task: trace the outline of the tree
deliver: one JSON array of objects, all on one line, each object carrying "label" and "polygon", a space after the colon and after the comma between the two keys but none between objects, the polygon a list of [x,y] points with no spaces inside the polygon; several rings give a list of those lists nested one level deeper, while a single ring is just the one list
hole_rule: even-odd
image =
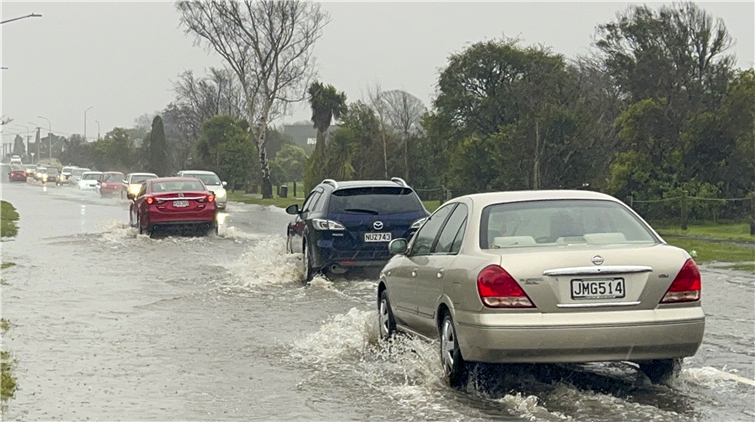
[{"label": "tree", "polygon": [[228,182],[232,189],[240,189],[250,184],[256,184],[255,174],[259,174],[259,166],[256,152],[253,145],[247,141],[248,137],[245,122],[236,120],[230,115],[217,115],[205,121],[202,129],[201,136],[196,145],[196,156],[202,166],[215,172],[222,178]]},{"label": "tree", "polygon": [[339,93],[333,85],[325,85],[316,81],[309,86],[308,93],[308,97],[312,112],[312,119],[313,125],[317,130],[317,139],[314,152],[310,157],[306,164],[305,187],[305,191],[309,191],[325,177],[324,169],[326,158],[324,154],[324,150],[326,145],[326,135],[333,119],[339,119],[347,112],[346,95],[343,91]]},{"label": "tree", "polygon": [[177,3],[183,25],[200,40],[212,47],[226,62],[237,76],[245,98],[246,117],[258,150],[261,167],[263,198],[272,198],[272,187],[266,147],[268,125],[286,111],[288,104],[304,99],[304,89],[314,73],[312,48],[330,19],[326,12],[321,11],[319,4],[300,1],[247,0],[240,2],[210,1],[181,1]]},{"label": "tree", "polygon": [[24,156],[26,153],[26,147],[24,143],[23,139],[18,133],[14,139],[13,147],[13,151],[12,153],[13,155],[17,155],[20,157]]},{"label": "tree", "polygon": [[287,176],[288,181],[301,181],[303,178],[303,170],[304,164],[307,159],[304,149],[295,145],[285,144],[277,154],[274,160],[283,170]]},{"label": "tree", "polygon": [[163,121],[159,115],[153,118],[151,131],[149,135],[149,145],[148,143],[149,156],[147,166],[148,171],[162,176],[171,175],[171,171],[168,153],[168,148],[165,135]]},{"label": "tree", "polygon": [[386,116],[391,127],[399,136],[404,148],[404,178],[409,181],[410,172],[409,159],[409,141],[412,135],[419,132],[421,129],[420,120],[426,109],[422,101],[405,91],[399,90],[391,90],[383,93],[382,100],[385,104]]}]

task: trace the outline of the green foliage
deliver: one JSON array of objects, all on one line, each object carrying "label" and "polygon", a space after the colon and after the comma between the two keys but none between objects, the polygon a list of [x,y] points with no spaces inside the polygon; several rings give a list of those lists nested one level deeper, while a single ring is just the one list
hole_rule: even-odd
[{"label": "green foliage", "polygon": [[172,172],[170,166],[168,147],[165,135],[163,121],[159,115],[154,117],[149,137],[148,147],[149,153],[147,164],[147,171],[163,176],[169,176]]},{"label": "green foliage", "polygon": [[112,131],[107,133],[104,138],[89,144],[92,166],[89,167],[103,171],[114,170],[123,171],[127,171],[135,167],[138,160],[138,153],[133,144],[126,130],[122,128],[114,128]]},{"label": "green foliage", "polygon": [[287,181],[293,181],[302,180],[304,176],[304,163],[307,159],[304,149],[295,145],[284,144],[273,160],[283,171],[286,176]]},{"label": "green foliage", "polygon": [[196,156],[203,167],[216,172],[223,180],[227,181],[231,189],[240,189],[249,187],[253,185],[258,185],[261,178],[259,159],[256,148],[249,140],[249,136],[242,121],[238,121],[227,115],[219,115],[206,120],[203,125],[201,137],[196,145]]},{"label": "green foliage", "polygon": [[314,153],[310,156],[305,165],[304,174],[305,191],[309,192],[322,180],[328,176],[325,150],[326,146],[326,134],[333,118],[338,119],[347,113],[346,94],[342,92],[337,92],[336,88],[331,85],[325,85],[319,82],[313,82],[308,89],[308,97],[312,112],[312,119],[314,126],[318,131],[317,136],[317,142]]},{"label": "green foliage", "polygon": [[14,396],[16,388],[16,378],[12,375],[13,364],[13,360],[12,360],[9,352],[5,351],[0,351],[0,399],[5,402]]},{"label": "green foliage", "polygon": [[19,219],[19,215],[14,206],[6,201],[2,200],[0,203],[0,237],[11,237],[17,235],[18,229],[16,222]]}]

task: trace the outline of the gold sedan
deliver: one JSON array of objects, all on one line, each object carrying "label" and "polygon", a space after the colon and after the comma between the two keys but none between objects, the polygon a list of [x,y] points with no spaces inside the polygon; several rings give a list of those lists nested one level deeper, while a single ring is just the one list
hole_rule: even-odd
[{"label": "gold sedan", "polygon": [[553,363],[607,361],[633,361],[654,382],[663,382],[679,372],[682,358],[694,355],[702,342],[705,318],[701,305],[701,280],[698,268],[686,251],[669,245],[629,207],[609,195],[583,191],[520,191],[469,195],[451,200],[433,213],[411,240],[395,239],[388,246],[395,255],[381,271],[377,295],[380,336],[386,339],[397,330],[439,340],[441,361],[451,384],[464,383],[472,363]]}]

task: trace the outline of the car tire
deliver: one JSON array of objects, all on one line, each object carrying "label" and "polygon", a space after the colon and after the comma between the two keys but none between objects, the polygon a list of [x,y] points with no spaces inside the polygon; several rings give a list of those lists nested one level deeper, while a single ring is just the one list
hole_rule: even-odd
[{"label": "car tire", "polygon": [[655,384],[666,383],[676,377],[681,373],[682,360],[680,357],[675,359],[669,359],[655,360],[639,363],[639,370],[643,373]]},{"label": "car tire", "polygon": [[138,234],[140,235],[144,234],[144,231],[142,227],[140,216],[137,213],[136,225],[137,223]]},{"label": "car tire", "polygon": [[467,365],[463,358],[459,347],[454,325],[453,320],[450,314],[447,311],[443,317],[440,329],[440,351],[441,363],[444,369],[444,373],[452,387],[460,387],[467,383],[468,371]]},{"label": "car tire", "polygon": [[214,224],[204,232],[207,237],[217,237],[218,235],[218,226],[217,224]]},{"label": "car tire", "polygon": [[381,293],[378,305],[378,312],[379,332],[381,340],[388,340],[393,336],[396,330],[396,325],[386,290],[384,289]]},{"label": "car tire", "polygon": [[290,234],[289,236],[287,232],[286,249],[286,253],[291,254],[293,254],[292,242],[291,239]]},{"label": "car tire", "polygon": [[314,271],[311,265],[311,256],[306,240],[305,240],[303,244],[303,284],[307,284],[313,279],[314,275]]},{"label": "car tire", "polygon": [[129,226],[132,227],[136,227],[135,216],[135,214],[132,208],[130,208],[129,213]]}]

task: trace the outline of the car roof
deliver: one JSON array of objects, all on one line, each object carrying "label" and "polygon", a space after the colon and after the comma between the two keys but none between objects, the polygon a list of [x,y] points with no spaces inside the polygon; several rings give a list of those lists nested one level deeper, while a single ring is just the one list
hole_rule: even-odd
[{"label": "car roof", "polygon": [[404,186],[392,181],[386,180],[359,180],[355,181],[342,181],[336,182],[336,188],[329,182],[321,182],[319,186],[329,186],[333,187],[337,190],[353,188],[368,187],[392,187],[409,188],[408,186]]},{"label": "car roof", "polygon": [[167,182],[178,181],[191,181],[193,182],[198,180],[198,179],[191,177],[161,177],[159,178],[150,179],[146,182],[153,183]]},{"label": "car roof", "polygon": [[540,200],[565,200],[569,199],[584,200],[607,200],[619,202],[617,199],[609,195],[597,192],[582,190],[531,190],[527,191],[516,191],[494,192],[472,194],[453,199],[469,198],[476,204],[483,205],[496,203],[517,202]]},{"label": "car roof", "polygon": [[148,176],[153,176],[157,177],[157,175],[153,173],[149,173],[145,172],[143,173],[129,173],[130,176],[139,176],[143,175]]},{"label": "car roof", "polygon": [[102,172],[98,171],[87,171],[85,172],[83,173],[86,174],[88,173],[91,174],[102,174]]},{"label": "car roof", "polygon": [[118,171],[106,171],[102,173],[109,174],[123,174],[122,172]]},{"label": "car roof", "polygon": [[215,175],[217,174],[211,171],[199,170],[182,170],[178,173],[182,173],[201,174],[211,175]]}]

